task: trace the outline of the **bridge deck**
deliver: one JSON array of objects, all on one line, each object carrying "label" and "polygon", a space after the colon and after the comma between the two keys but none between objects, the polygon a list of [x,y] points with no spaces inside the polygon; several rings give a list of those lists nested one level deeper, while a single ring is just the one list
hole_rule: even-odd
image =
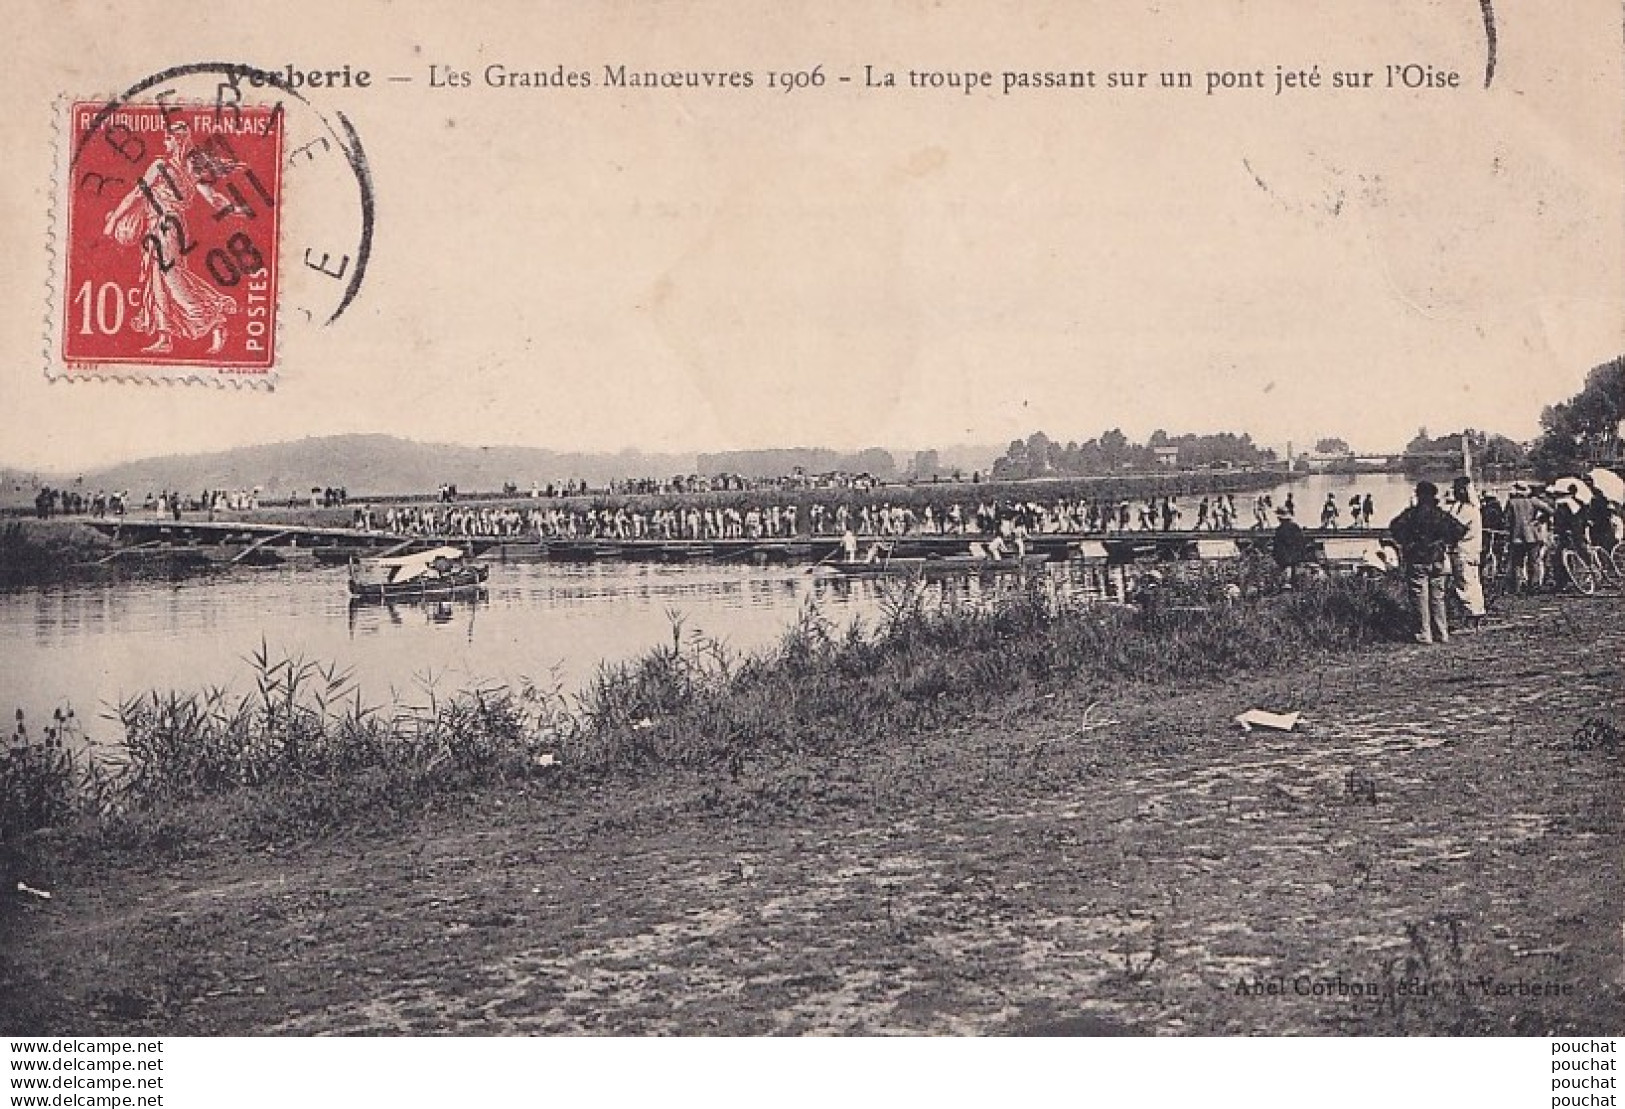
[{"label": "bridge deck", "polygon": [[[157,544],[181,547],[327,548],[353,551],[358,554],[409,544],[500,545],[509,551],[533,547],[539,555],[568,561],[632,560],[725,560],[750,556],[789,561],[826,558],[840,551],[840,538],[830,535],[783,538],[679,539],[566,538],[538,540],[529,536],[435,536],[255,521],[149,520],[125,518],[84,521],[124,545]],[[1100,543],[1114,561],[1150,554],[1178,557],[1199,541],[1230,540],[1243,549],[1269,543],[1273,531],[1265,529],[1041,533],[1026,537],[1029,550],[1061,559],[1074,552],[1078,541]],[[969,544],[983,538],[973,534],[914,534],[893,537],[859,536],[860,544],[887,543],[895,554],[941,555],[965,552]],[[1306,538],[1317,546],[1330,539],[1374,541],[1386,534],[1382,529],[1305,529]]]}]

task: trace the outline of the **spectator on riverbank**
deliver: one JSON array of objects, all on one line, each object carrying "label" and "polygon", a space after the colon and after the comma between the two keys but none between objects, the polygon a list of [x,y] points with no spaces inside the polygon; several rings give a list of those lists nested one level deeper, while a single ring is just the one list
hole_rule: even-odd
[{"label": "spectator on riverbank", "polygon": [[1389,529],[1400,550],[1408,588],[1418,623],[1414,638],[1419,643],[1448,643],[1450,638],[1445,593],[1449,579],[1449,549],[1465,537],[1467,528],[1438,505],[1438,488],[1428,480],[1416,484],[1415,501],[1390,523]]},{"label": "spectator on riverbank", "polygon": [[1485,617],[1485,602],[1480,574],[1483,543],[1483,517],[1470,478],[1464,476],[1454,479],[1447,512],[1465,529],[1465,535],[1449,550],[1454,589],[1466,612],[1469,627],[1477,627]]},{"label": "spectator on riverbank", "polygon": [[1308,559],[1310,552],[1309,544],[1302,528],[1292,517],[1285,505],[1275,510],[1279,521],[1273,535],[1271,553],[1277,565],[1287,573],[1290,585],[1296,583],[1299,566]]},{"label": "spectator on riverbank", "polygon": [[1589,501],[1583,501],[1571,492],[1565,492],[1563,486],[1555,485],[1547,489],[1554,494],[1552,528],[1557,550],[1554,554],[1554,568],[1557,578],[1555,585],[1560,590],[1571,584],[1571,579],[1562,557],[1563,551],[1574,551],[1583,561],[1590,561]]},{"label": "spectator on riverbank", "polygon": [[1481,523],[1485,532],[1504,532],[1506,528],[1505,508],[1499,500],[1492,492],[1486,491],[1479,496]]},{"label": "spectator on riverbank", "polygon": [[1538,589],[1544,585],[1544,567],[1542,551],[1544,545],[1543,524],[1552,518],[1553,508],[1549,502],[1532,494],[1531,487],[1522,481],[1513,484],[1505,510],[1505,517],[1508,534],[1508,555],[1513,567],[1515,588],[1521,591]]},{"label": "spectator on riverbank", "polygon": [[1603,552],[1605,557],[1618,540],[1617,513],[1593,478],[1588,475],[1583,479],[1593,498],[1585,506],[1589,531],[1588,538],[1591,545]]}]

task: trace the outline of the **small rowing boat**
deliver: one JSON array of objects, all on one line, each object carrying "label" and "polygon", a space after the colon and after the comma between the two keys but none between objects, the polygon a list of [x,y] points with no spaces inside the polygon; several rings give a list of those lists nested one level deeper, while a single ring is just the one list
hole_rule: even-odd
[{"label": "small rowing boat", "polygon": [[364,601],[388,601],[430,599],[437,600],[480,593],[484,590],[490,567],[472,561],[464,550],[443,546],[420,552],[391,557],[352,560],[350,564],[349,589],[353,598]]}]

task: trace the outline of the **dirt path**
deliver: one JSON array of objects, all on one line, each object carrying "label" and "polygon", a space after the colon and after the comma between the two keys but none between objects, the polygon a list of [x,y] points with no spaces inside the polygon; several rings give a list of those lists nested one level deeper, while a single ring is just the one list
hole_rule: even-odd
[{"label": "dirt path", "polygon": [[[680,783],[588,797],[517,798],[405,832],[332,840],[281,852],[222,850],[161,873],[58,880],[52,902],[6,898],[0,998],[3,1031],[103,1033],[1207,1033],[1615,1033],[1625,1032],[1625,754],[1598,721],[1625,728],[1620,601],[1547,602],[1447,648],[1412,647],[1180,694],[1134,689],[1092,709],[1065,697],[1012,703],[943,733],[859,757],[776,770],[770,782]],[[1304,710],[1300,732],[1242,735],[1229,718],[1249,706]],[[750,790],[784,798],[773,819],[736,803]]]}]

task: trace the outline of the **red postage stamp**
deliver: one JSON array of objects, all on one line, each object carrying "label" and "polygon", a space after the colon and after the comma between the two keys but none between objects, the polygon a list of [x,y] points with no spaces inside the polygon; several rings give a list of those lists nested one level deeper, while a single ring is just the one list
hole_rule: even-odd
[{"label": "red postage stamp", "polygon": [[150,367],[253,376],[270,374],[276,363],[283,131],[282,111],[277,106],[220,108],[159,103],[72,104],[62,286],[59,290],[61,361],[69,376]]}]

